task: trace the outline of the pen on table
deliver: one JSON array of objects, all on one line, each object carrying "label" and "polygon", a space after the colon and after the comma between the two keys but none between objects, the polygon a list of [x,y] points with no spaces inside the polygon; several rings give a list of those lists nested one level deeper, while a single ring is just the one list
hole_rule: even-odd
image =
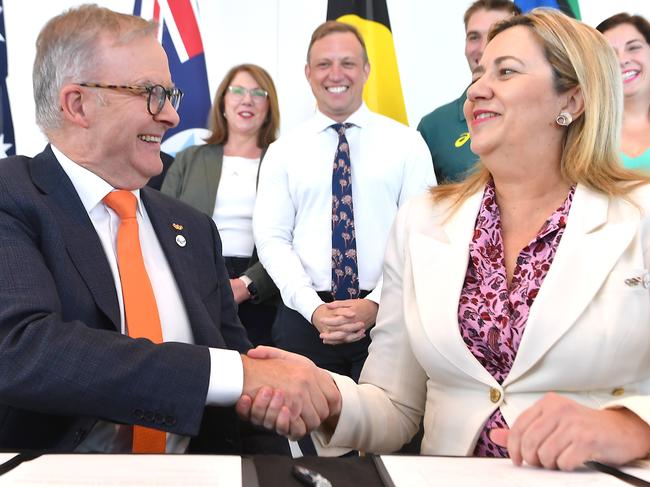
[{"label": "pen on table", "polygon": [[596,461],[587,461],[583,464],[590,469],[611,475],[625,482],[638,487],[650,487],[650,482],[647,481],[633,475],[627,473],[615,467]]},{"label": "pen on table", "polygon": [[0,476],[12,470],[24,462],[37,458],[42,455],[42,452],[34,451],[27,451],[20,453],[1,464],[0,465]]},{"label": "pen on table", "polygon": [[304,484],[311,487],[332,487],[331,482],[321,474],[315,471],[300,465],[294,465],[292,469],[292,474],[300,481]]}]

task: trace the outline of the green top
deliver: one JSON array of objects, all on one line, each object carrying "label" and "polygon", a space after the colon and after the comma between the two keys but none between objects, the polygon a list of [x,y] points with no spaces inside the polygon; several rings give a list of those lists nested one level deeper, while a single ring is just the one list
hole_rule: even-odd
[{"label": "green top", "polygon": [[478,158],[470,149],[470,139],[465,118],[463,112],[463,106],[466,99],[466,91],[460,98],[438,108],[421,119],[417,129],[421,134],[430,150],[438,183],[460,181],[464,178],[468,170],[473,167]]},{"label": "green top", "polygon": [[620,153],[621,159],[625,168],[639,170],[650,171],[650,148],[637,157],[630,157],[622,152]]}]

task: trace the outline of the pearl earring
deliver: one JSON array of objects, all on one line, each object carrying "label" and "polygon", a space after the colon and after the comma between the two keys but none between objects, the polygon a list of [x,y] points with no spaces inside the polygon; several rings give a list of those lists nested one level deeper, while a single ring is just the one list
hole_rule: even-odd
[{"label": "pearl earring", "polygon": [[567,112],[562,112],[557,116],[556,121],[556,123],[561,126],[567,126],[571,124],[573,120],[571,114]]}]

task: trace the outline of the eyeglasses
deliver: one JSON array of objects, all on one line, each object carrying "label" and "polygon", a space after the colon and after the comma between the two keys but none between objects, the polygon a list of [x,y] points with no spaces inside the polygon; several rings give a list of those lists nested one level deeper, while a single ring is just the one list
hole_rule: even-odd
[{"label": "eyeglasses", "polygon": [[77,84],[80,86],[95,88],[122,90],[131,91],[142,95],[147,93],[147,110],[152,116],[156,116],[162,111],[166,99],[169,99],[170,103],[175,110],[178,110],[181,101],[183,97],[183,93],[178,87],[168,88],[158,84],[149,86],[139,85],[115,85],[87,82]]},{"label": "eyeglasses", "polygon": [[229,85],[228,90],[235,99],[240,99],[244,97],[248,92],[253,100],[260,101],[267,98],[268,92],[260,88],[247,89],[247,88],[241,86],[237,86]]}]

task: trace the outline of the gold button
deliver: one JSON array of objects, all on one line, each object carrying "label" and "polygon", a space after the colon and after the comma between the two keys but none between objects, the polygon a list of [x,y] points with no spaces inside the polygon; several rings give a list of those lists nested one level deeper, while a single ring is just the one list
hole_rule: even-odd
[{"label": "gold button", "polygon": [[490,391],[490,400],[494,403],[498,403],[501,398],[501,393],[498,389],[494,388],[491,388]]},{"label": "gold button", "polygon": [[625,394],[625,389],[622,387],[616,387],[618,388],[614,388],[611,392],[611,395],[616,396],[621,396]]}]

